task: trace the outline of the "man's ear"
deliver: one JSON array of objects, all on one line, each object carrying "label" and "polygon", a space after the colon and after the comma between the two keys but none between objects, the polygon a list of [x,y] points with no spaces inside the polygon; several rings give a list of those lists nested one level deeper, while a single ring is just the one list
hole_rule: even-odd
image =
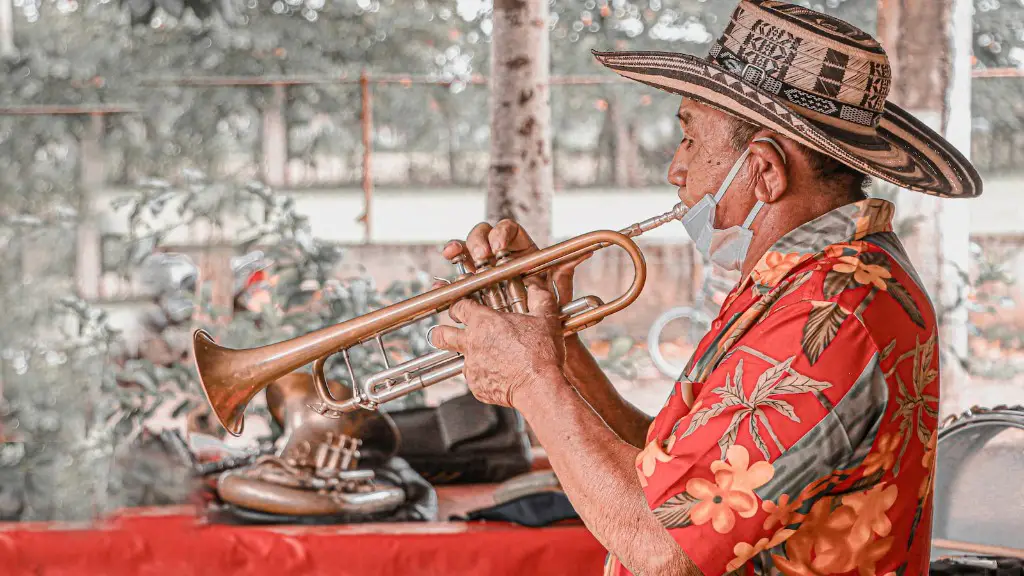
[{"label": "man's ear", "polygon": [[[768,141],[755,141],[750,144],[750,154],[748,162],[756,198],[766,204],[771,204],[778,201],[788,190],[788,180],[787,161],[784,152],[780,152],[781,142],[778,148]],[[772,138],[777,142],[778,138]]]}]

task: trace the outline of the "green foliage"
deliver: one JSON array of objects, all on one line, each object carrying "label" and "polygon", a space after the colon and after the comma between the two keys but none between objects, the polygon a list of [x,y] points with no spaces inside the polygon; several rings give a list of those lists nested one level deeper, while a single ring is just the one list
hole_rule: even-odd
[{"label": "green foliage", "polygon": [[[139,191],[119,199],[116,204],[129,212],[129,229],[123,262],[131,269],[143,263],[141,246],[159,246],[170,232],[177,229],[207,228],[214,237],[224,237],[227,226],[239,233],[236,251],[263,263],[263,281],[247,288],[248,271],[235,277],[235,297],[231,309],[216,308],[207,293],[183,295],[195,301],[197,312],[186,316],[210,331],[221,344],[233,348],[251,348],[281,341],[348,320],[428,290],[430,279],[415,271],[410,282],[397,282],[381,291],[367,276],[338,277],[344,253],[336,247],[316,240],[310,232],[308,218],[298,213],[291,198],[277,194],[257,181],[243,185],[208,181],[200,173],[189,173],[186,187],[174,187],[163,181],[149,181]],[[384,341],[392,355],[405,359],[430,352],[425,331],[437,321],[432,317],[404,327],[387,336]],[[350,355],[355,374],[360,378],[385,367],[378,350],[368,345],[352,349]],[[329,364],[331,377],[350,384],[347,370],[341,362]],[[153,370],[173,370],[172,374],[191,374],[191,363],[177,362],[165,367],[153,366]],[[419,394],[401,402],[389,404],[389,410],[419,401]],[[186,323],[180,320],[166,322],[168,331]],[[152,374],[150,380],[160,380],[160,374]],[[194,385],[193,396],[202,399]]]}]

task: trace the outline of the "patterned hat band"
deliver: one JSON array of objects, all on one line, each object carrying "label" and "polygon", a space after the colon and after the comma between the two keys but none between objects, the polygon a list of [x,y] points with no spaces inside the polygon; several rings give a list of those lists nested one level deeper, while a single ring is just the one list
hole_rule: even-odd
[{"label": "patterned hat band", "polygon": [[[825,116],[871,128],[876,128],[882,120],[882,114],[868,108],[854,105],[819,94],[810,92],[781,80],[761,67],[743,60],[740,56],[723,45],[720,41],[716,41],[708,55],[708,60],[724,68],[748,83],[800,107]],[[862,102],[868,103],[873,99],[872,95],[865,93]]]}]

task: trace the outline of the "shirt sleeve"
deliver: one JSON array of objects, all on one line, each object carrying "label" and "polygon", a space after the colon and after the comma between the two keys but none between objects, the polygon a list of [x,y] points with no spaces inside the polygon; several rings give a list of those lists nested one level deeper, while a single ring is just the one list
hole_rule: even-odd
[{"label": "shirt sleeve", "polygon": [[[639,456],[637,464],[642,484],[656,515],[706,576],[715,576],[737,569],[750,559],[785,540],[787,503],[795,501],[818,478],[854,456],[858,442],[835,410],[853,390],[876,381],[878,350],[862,323],[839,303],[803,300],[774,309],[742,336],[709,376],[691,408]],[[677,392],[669,403],[681,401]]]}]

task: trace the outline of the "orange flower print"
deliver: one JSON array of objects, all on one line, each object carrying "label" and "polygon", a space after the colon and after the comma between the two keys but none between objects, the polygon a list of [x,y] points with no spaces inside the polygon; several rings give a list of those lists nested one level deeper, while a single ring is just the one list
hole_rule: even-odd
[{"label": "orange flower print", "polygon": [[727,452],[725,461],[714,461],[710,469],[714,473],[715,483],[700,478],[692,479],[687,483],[686,491],[699,500],[692,509],[690,515],[691,521],[698,526],[711,521],[714,529],[718,532],[724,534],[732,530],[735,523],[735,513],[745,518],[749,518],[756,514],[758,509],[758,500],[753,490],[767,483],[774,476],[774,468],[769,462],[761,461],[749,467],[749,453],[746,448],[740,445],[732,445]]},{"label": "orange flower print", "polygon": [[769,286],[773,286],[779,282],[786,274],[809,256],[798,253],[794,253],[784,254],[770,251],[761,259],[752,272],[753,279],[760,285]]},{"label": "orange flower print", "polygon": [[643,451],[639,453],[636,459],[636,465],[641,473],[639,477],[642,488],[648,485],[647,478],[653,475],[657,462],[666,463],[675,458],[665,453],[657,440],[649,443]]},{"label": "orange flower print", "polygon": [[840,261],[833,266],[833,270],[845,274],[853,274],[855,281],[859,284],[864,285],[871,284],[881,290],[887,290],[885,280],[891,277],[891,273],[882,266],[863,263],[857,256],[843,256],[839,258]]},{"label": "orange flower print", "polygon": [[843,545],[845,529],[852,525],[852,510],[848,507],[840,507],[832,512],[831,508],[832,498],[821,498],[812,507],[804,521],[793,535],[786,541],[785,555],[773,555],[772,557],[777,568],[787,576],[817,576],[828,572],[816,570],[817,566],[812,566],[812,555],[816,549],[826,548],[835,550]]},{"label": "orange flower print", "polygon": [[898,447],[900,438],[897,434],[888,433],[883,435],[879,441],[876,449],[871,452],[865,457],[864,462],[865,467],[863,471],[864,476],[868,476],[880,469],[886,471],[892,467],[895,461],[896,448]]},{"label": "orange flower print", "polygon": [[[711,463],[711,471],[717,475],[718,472],[729,472],[732,476],[732,490],[751,492],[765,484],[774,476],[774,467],[767,461],[756,462],[753,466],[749,466],[749,451],[742,445],[734,444],[727,450],[726,457],[728,462],[719,460]],[[753,513],[743,516],[750,517]]]},{"label": "orange flower print", "polygon": [[853,251],[858,254],[868,249],[869,245],[865,242],[861,241],[853,241],[851,242],[831,245],[825,248],[824,253],[827,258],[839,258],[845,255],[847,250]]},{"label": "orange flower print", "polygon": [[748,561],[762,552],[773,548],[786,541],[796,531],[792,530],[784,529],[778,531],[771,539],[763,538],[753,545],[746,543],[737,543],[733,551],[736,557],[727,564],[726,570],[730,572],[737,570],[741,567]]},{"label": "orange flower print", "polygon": [[896,485],[885,486],[884,482],[867,491],[847,495],[843,499],[843,507],[848,506],[854,510],[857,515],[849,534],[849,540],[856,547],[865,546],[876,534],[881,537],[888,536],[892,528],[891,522],[887,517],[886,513],[896,501],[898,490]]},{"label": "orange flower print", "polygon": [[925,498],[932,490],[934,484],[935,474],[935,458],[937,439],[937,434],[933,432],[922,459],[922,465],[926,470],[926,475],[921,484],[918,494],[919,498]]},{"label": "orange flower print", "polygon": [[784,494],[779,498],[778,503],[770,501],[764,501],[761,508],[769,515],[762,526],[766,530],[771,529],[777,522],[782,528],[800,520],[803,517],[795,512],[801,507],[802,502],[798,500],[791,502],[788,494]]},{"label": "orange flower print", "polygon": [[835,498],[826,497],[817,501],[797,530],[786,542],[785,555],[773,555],[776,566],[786,576],[805,576],[846,573],[857,569],[862,576],[875,575],[875,565],[890,551],[894,538],[888,535],[892,527],[885,514],[895,501],[897,488],[882,484],[870,490],[843,497],[840,505],[835,508]]},{"label": "orange flower print", "polygon": [[746,512],[757,507],[757,499],[752,493],[732,490],[732,476],[727,470],[715,474],[715,483],[698,477],[687,481],[686,491],[699,500],[690,510],[690,519],[694,525],[703,525],[710,521],[715,531],[721,534],[728,534],[735,525],[735,512]]}]

